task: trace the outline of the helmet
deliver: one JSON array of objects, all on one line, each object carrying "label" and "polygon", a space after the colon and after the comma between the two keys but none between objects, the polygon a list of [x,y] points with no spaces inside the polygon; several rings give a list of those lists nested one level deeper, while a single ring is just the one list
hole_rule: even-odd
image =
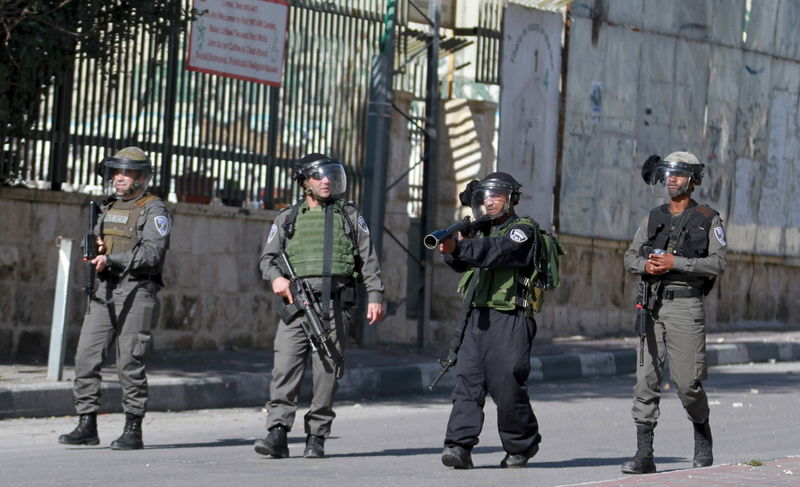
[{"label": "helmet", "polygon": [[[648,184],[653,188],[664,189],[653,193],[663,193],[664,197],[670,198],[680,196],[691,192],[690,182],[700,186],[704,173],[704,165],[700,163],[696,156],[690,152],[678,151],[670,154],[662,160],[651,161],[652,156],[645,162],[645,166],[650,162],[649,174],[645,174],[647,168],[643,166],[642,173],[643,178],[649,179]],[[669,177],[679,177],[686,179],[679,187],[669,183]]]},{"label": "helmet", "polygon": [[[468,186],[467,191],[471,192],[469,198],[474,218],[478,220],[494,220],[508,214],[512,206],[519,202],[521,184],[510,175],[503,172],[495,172],[488,175],[482,180],[476,183],[472,181]],[[465,201],[467,195],[463,195]]]},{"label": "helmet", "polygon": [[[121,149],[112,156],[104,158],[97,166],[96,172],[105,180],[108,187],[107,192],[110,196],[115,196],[119,197],[145,190],[146,190],[152,176],[152,165],[150,160],[147,156],[144,151],[137,147],[132,146]],[[134,180],[132,185],[122,194],[115,188],[114,176],[119,170],[132,171],[139,171],[133,175]]]},{"label": "helmet", "polygon": [[[327,179],[331,197],[342,194],[346,191],[346,174],[342,163],[323,154],[317,153],[310,153],[295,163],[293,177],[299,184],[303,185],[309,178],[317,181]],[[306,194],[314,194],[312,190],[306,185],[305,190]],[[318,197],[321,195],[314,195]]]}]

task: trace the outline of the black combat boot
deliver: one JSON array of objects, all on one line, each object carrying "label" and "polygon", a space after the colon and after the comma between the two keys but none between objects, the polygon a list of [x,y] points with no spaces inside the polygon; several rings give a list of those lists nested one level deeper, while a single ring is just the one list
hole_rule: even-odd
[{"label": "black combat boot", "polygon": [[284,458],[289,457],[289,451],[287,437],[287,429],[282,425],[277,425],[270,429],[266,438],[256,440],[254,446],[257,453],[275,458]]},{"label": "black combat boot", "polygon": [[637,422],[637,451],[632,459],[622,464],[621,471],[628,474],[644,474],[656,472],[656,467],[654,463],[653,448],[654,426]]},{"label": "black combat boot", "polygon": [[451,446],[446,446],[443,451],[442,458],[442,462],[445,466],[457,469],[472,469],[473,467],[470,450],[459,445],[453,445]]},{"label": "black combat boot", "polygon": [[707,419],[704,423],[693,423],[694,431],[694,452],[693,465],[695,468],[702,467],[707,467],[713,465],[713,459],[712,448],[713,442],[709,422]]},{"label": "black combat boot", "polygon": [[519,468],[525,466],[530,458],[531,458],[537,454],[539,450],[539,445],[538,443],[531,446],[531,447],[527,452],[519,454],[511,454],[507,453],[505,457],[499,465],[503,468]]},{"label": "black combat boot", "polygon": [[323,458],[325,454],[324,449],[325,437],[318,435],[307,435],[306,440],[306,446],[304,452],[304,458]]},{"label": "black combat boot", "polygon": [[99,439],[97,431],[96,413],[90,413],[79,415],[79,423],[71,433],[62,435],[58,439],[59,443],[67,445],[86,445],[93,446],[99,444]]},{"label": "black combat boot", "polygon": [[111,443],[110,448],[113,450],[128,450],[143,449],[142,430],[142,424],[143,416],[139,416],[131,413],[125,413],[126,421],[122,435],[117,439]]}]

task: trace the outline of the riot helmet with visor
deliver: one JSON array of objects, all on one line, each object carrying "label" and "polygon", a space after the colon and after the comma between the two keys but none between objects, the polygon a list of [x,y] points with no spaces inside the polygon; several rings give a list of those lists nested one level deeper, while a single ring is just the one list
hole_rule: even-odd
[{"label": "riot helmet with visor", "polygon": [[343,165],[338,161],[322,154],[314,153],[306,155],[296,164],[294,177],[305,189],[305,194],[312,195],[319,200],[323,200],[343,194],[346,190],[347,179]]},{"label": "riot helmet with visor", "polygon": [[497,220],[511,213],[511,209],[519,200],[521,186],[511,175],[501,172],[496,172],[488,175],[483,180],[471,185],[470,205],[475,220]]},{"label": "riot helmet with visor", "polygon": [[131,146],[121,149],[112,156],[106,157],[97,165],[96,173],[103,178],[107,196],[121,198],[134,194],[143,192],[147,189],[152,178],[152,165],[150,160],[140,148]]},{"label": "riot helmet with visor", "polygon": [[704,165],[700,163],[694,154],[687,152],[680,151],[671,153],[665,158],[656,162],[652,162],[649,177],[649,184],[655,198],[660,201],[682,196],[691,192],[694,186],[702,183]]}]

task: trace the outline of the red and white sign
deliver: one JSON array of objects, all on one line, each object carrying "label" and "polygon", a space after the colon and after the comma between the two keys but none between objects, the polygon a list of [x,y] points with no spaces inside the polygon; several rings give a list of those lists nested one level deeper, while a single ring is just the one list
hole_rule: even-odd
[{"label": "red and white sign", "polygon": [[186,69],[277,86],[281,85],[289,10],[288,2],[284,0],[194,0],[194,8],[204,13],[192,22],[186,64]]}]

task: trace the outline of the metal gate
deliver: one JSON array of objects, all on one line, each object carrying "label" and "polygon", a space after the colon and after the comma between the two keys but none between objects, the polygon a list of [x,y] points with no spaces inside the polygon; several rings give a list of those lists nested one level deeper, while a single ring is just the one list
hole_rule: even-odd
[{"label": "metal gate", "polygon": [[160,45],[144,31],[135,33],[110,74],[104,76],[95,62],[77,59],[71,71],[60,76],[41,105],[39,119],[29,139],[11,141],[7,149],[15,156],[2,162],[0,179],[46,189],[101,193],[101,179],[94,174],[94,165],[112,150],[136,144],[148,152],[155,167],[153,187],[164,196],[183,201],[208,202],[217,197],[227,205],[274,208],[289,204],[294,194],[290,170],[292,162],[308,152],[324,152],[341,159],[349,171],[351,199],[360,197],[366,98],[369,85],[369,67],[383,29],[385,0],[361,0],[330,2],[292,0],[291,4],[284,81],[280,88],[185,70],[186,35],[176,33]]}]

